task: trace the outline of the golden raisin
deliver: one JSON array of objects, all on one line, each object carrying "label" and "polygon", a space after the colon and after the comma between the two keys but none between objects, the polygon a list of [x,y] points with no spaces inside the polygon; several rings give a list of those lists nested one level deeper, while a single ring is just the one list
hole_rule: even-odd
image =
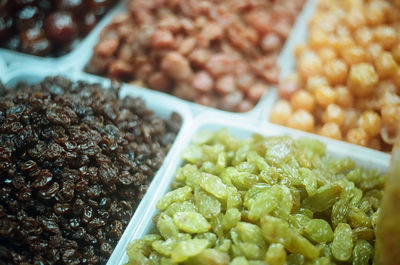
[{"label": "golden raisin", "polygon": [[348,68],[348,67],[342,60],[338,59],[334,59],[327,62],[324,66],[324,74],[327,79],[330,83],[332,85],[339,84],[343,84],[347,80]]},{"label": "golden raisin", "polygon": [[349,130],[346,136],[346,140],[351,143],[358,145],[365,146],[367,146],[368,142],[368,135],[363,128],[357,128]]},{"label": "golden raisin", "polygon": [[291,117],[292,113],[292,108],[288,101],[284,100],[279,100],[273,108],[270,115],[270,121],[277,124],[286,125],[287,122],[290,117]]},{"label": "golden raisin", "polygon": [[377,58],[376,62],[376,66],[377,72],[380,78],[381,79],[383,79],[393,76],[397,71],[399,67],[398,66],[391,53],[387,52],[384,52],[381,56]]},{"label": "golden raisin", "polygon": [[362,63],[351,66],[349,75],[347,83],[349,90],[354,94],[361,97],[367,96],[371,94],[378,83],[378,75],[372,65],[368,63]]},{"label": "golden raisin", "polygon": [[315,99],[318,105],[319,105],[322,107],[326,107],[331,104],[335,102],[336,98],[336,94],[334,90],[329,86],[321,86],[323,87],[318,87],[314,92]]},{"label": "golden raisin", "polygon": [[342,133],[340,127],[337,123],[333,122],[329,122],[327,123],[326,123],[320,128],[319,133],[320,135],[334,139],[339,140],[343,139],[342,138]]},{"label": "golden raisin", "polygon": [[306,111],[312,112],[314,108],[315,104],[315,101],[312,95],[312,94],[307,91],[303,90],[300,90],[293,95],[290,101],[291,104],[294,110],[301,109],[308,110]]},{"label": "golden raisin", "polygon": [[374,137],[378,135],[380,131],[381,127],[381,119],[379,115],[376,112],[368,110],[368,111],[363,112],[358,121],[358,125],[361,129],[362,127],[370,137]]},{"label": "golden raisin", "polygon": [[304,131],[311,132],[314,130],[314,117],[308,111],[302,110],[300,109],[293,113],[291,117],[289,119],[287,125],[292,128]]}]

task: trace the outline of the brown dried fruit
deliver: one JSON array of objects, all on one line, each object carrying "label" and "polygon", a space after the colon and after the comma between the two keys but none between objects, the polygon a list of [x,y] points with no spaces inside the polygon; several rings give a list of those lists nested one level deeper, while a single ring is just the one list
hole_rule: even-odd
[{"label": "brown dried fruit", "polygon": [[13,264],[105,264],[131,218],[134,211],[175,138],[181,124],[181,117],[175,113],[166,121],[156,118],[140,99],[128,97],[120,100],[117,95],[118,89],[103,90],[100,85],[76,82],[60,77],[49,77],[39,84],[31,85],[22,83],[0,95],[0,205],[0,263]]}]

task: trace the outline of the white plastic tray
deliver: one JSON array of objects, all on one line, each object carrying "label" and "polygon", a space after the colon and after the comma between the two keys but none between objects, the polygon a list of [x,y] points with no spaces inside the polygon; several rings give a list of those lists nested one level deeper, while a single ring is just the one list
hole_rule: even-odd
[{"label": "white plastic tray", "polygon": [[[81,42],[73,51],[66,55],[56,58],[46,58],[34,56],[0,48],[0,57],[2,57],[10,64],[10,68],[18,68],[33,64],[61,71],[67,70],[78,73],[84,72],[85,67],[89,61],[92,55],[94,46],[97,44],[101,30],[110,23],[113,17],[118,13],[126,12],[126,6],[127,0],[122,0],[104,16],[92,31]],[[251,111],[243,113],[238,113],[225,111],[205,106],[192,102],[186,101],[194,115],[202,114],[211,112],[217,115],[223,115],[228,113],[234,116],[244,116],[254,120],[265,120],[265,113],[269,111],[276,100],[276,88],[272,85]],[[295,64],[291,54],[291,50],[299,37],[302,37],[303,31],[301,31],[306,20],[313,11],[316,0],[307,0],[302,10],[299,14],[288,38],[283,47],[277,63],[281,70],[281,76],[285,76],[291,66]]]},{"label": "white plastic tray", "polygon": [[[191,113],[187,105],[182,101],[171,96],[128,85],[123,85],[120,92],[120,96],[129,96],[142,98],[145,102],[147,107],[154,111],[155,115],[165,119],[169,117],[172,112],[177,112],[182,118],[182,126],[177,136],[162,165],[154,177],[145,195],[135,211],[133,216],[112,254],[107,264],[116,264],[125,251],[130,238],[133,232],[136,228],[148,206],[150,201],[152,201],[160,184],[164,182],[162,178],[166,169],[174,160],[173,156],[177,151],[179,144],[190,130],[191,118]],[[7,86],[11,86],[20,81],[24,81],[30,83],[40,82],[45,77],[59,74],[67,77],[74,81],[81,80],[91,83],[100,83],[106,87],[111,81],[104,79],[82,74],[63,72],[36,67],[37,68],[26,68],[23,70],[16,70],[10,71],[4,76],[3,81]]]},{"label": "white plastic tray", "polygon": [[82,56],[87,50],[93,40],[97,38],[101,30],[110,20],[117,10],[119,10],[126,5],[127,0],[114,1],[118,3],[113,7],[101,18],[97,24],[90,33],[83,38],[73,50],[66,54],[62,56],[58,57],[44,57],[36,56],[24,53],[3,48],[0,48],[0,57],[3,57],[6,62],[10,64],[10,66],[22,67],[28,64],[38,64],[43,66],[61,70],[66,69],[73,66]]},{"label": "white plastic tray", "polygon": [[[297,29],[302,28],[304,21],[313,11],[313,7],[315,4],[316,0],[307,0],[297,18],[290,35],[289,36],[283,47],[277,62],[278,66],[281,67],[281,75],[287,73],[288,68],[292,63],[294,66],[294,61],[291,57],[290,49],[302,33]],[[261,116],[264,111],[266,105],[271,105],[276,97],[276,89],[273,85],[268,88],[268,90],[251,111],[243,113],[238,113],[220,110],[188,101],[186,101],[195,115],[211,112],[217,115],[220,114],[226,114],[228,113],[234,116],[245,116],[252,119],[261,119]],[[83,72],[93,53],[93,49],[98,41],[98,35],[89,37],[85,46],[81,48],[80,53],[74,61],[73,64],[73,68],[77,71],[81,71]],[[115,14],[126,12],[125,6],[120,4],[113,12],[112,16],[110,15],[105,18],[102,24],[103,26],[107,25]]]},{"label": "white plastic tray", "polygon": [[[317,139],[326,144],[327,148],[327,153],[335,157],[351,157],[357,164],[366,168],[373,168],[384,172],[388,172],[390,156],[380,152],[356,146],[307,133],[276,125],[271,124],[260,126],[248,124],[243,118],[231,118],[217,117],[206,114],[196,117],[190,125],[191,129],[181,138],[177,148],[174,153],[172,158],[172,162],[167,168],[160,184],[154,195],[143,213],[143,217],[137,225],[135,230],[128,236],[128,241],[140,238],[149,233],[154,226],[152,218],[157,212],[155,205],[159,199],[170,190],[170,185],[174,178],[176,169],[182,165],[181,154],[184,148],[190,144],[191,140],[196,133],[205,129],[215,131],[222,127],[228,128],[230,132],[241,138],[248,137],[255,133],[267,136],[280,135],[288,135],[294,138],[310,138]],[[120,265],[124,264],[128,261],[128,257],[125,251],[116,264]]]},{"label": "white plastic tray", "polygon": [[7,65],[4,59],[0,56],[0,76],[4,76],[6,72],[7,68]]}]

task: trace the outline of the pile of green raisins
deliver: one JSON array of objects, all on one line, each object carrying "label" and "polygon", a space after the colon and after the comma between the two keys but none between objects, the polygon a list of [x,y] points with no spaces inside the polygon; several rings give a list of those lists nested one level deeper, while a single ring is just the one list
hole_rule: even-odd
[{"label": "pile of green raisins", "polygon": [[155,231],[142,239],[133,241],[128,247],[129,264],[136,265],[159,264],[236,265],[327,264],[372,264],[374,257],[375,230],[385,178],[380,172],[357,167],[350,158],[337,159],[327,155],[325,145],[317,140],[305,139],[296,140],[289,137],[265,137],[258,135],[245,139],[240,139],[229,133],[225,128],[216,132],[202,132],[194,138],[193,142],[183,153],[184,165],[176,171],[171,191],[158,201],[157,208],[160,212],[154,217]]}]

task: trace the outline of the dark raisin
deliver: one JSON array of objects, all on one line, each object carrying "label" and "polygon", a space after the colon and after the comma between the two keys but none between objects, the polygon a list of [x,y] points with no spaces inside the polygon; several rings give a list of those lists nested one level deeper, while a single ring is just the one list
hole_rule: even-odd
[{"label": "dark raisin", "polygon": [[101,227],[105,225],[106,224],[105,221],[100,218],[94,218],[88,223],[88,227],[90,228]]},{"label": "dark raisin", "polygon": [[30,188],[28,187],[24,187],[19,191],[18,195],[18,199],[21,201],[27,201],[31,200],[32,193]]},{"label": "dark raisin", "polygon": [[53,208],[54,208],[54,212],[57,214],[62,215],[70,212],[72,208],[71,205],[67,204],[63,203],[65,204],[61,204],[57,203],[59,204],[55,204]]},{"label": "dark raisin", "polygon": [[73,218],[69,220],[70,223],[69,224],[72,229],[78,229],[80,226],[81,221],[80,218]]},{"label": "dark raisin", "polygon": [[0,1],[0,11],[11,13],[13,12],[15,8],[15,4],[14,0],[4,0]]},{"label": "dark raisin", "polygon": [[82,199],[78,198],[77,200],[76,198],[74,205],[73,204],[74,208],[73,206],[73,212],[75,216],[81,216],[83,212],[85,205],[84,201]]},{"label": "dark raisin", "polygon": [[74,240],[78,240],[83,239],[84,236],[86,232],[84,228],[83,227],[79,227],[76,231],[73,232],[72,237]]},{"label": "dark raisin", "polygon": [[[24,264],[105,264],[132,216],[148,185],[160,166],[174,138],[170,137],[162,143],[162,135],[175,133],[169,130],[166,121],[155,118],[140,99],[117,99],[117,87],[104,91],[100,86],[79,82],[73,82],[63,77],[48,77],[38,84],[30,85],[21,82],[12,89],[5,89],[0,100],[0,173],[3,178],[0,182],[0,230],[0,244],[0,260],[3,258],[12,263]],[[32,38],[41,37],[42,32],[32,31]],[[124,122],[114,122],[123,116]]]},{"label": "dark raisin", "polygon": [[9,37],[12,33],[13,21],[12,17],[8,16],[6,13],[2,13],[1,15],[0,13],[0,39],[5,39]]},{"label": "dark raisin", "polygon": [[35,0],[15,0],[15,3],[16,7],[21,8],[25,6],[34,4]]},{"label": "dark raisin", "polygon": [[110,232],[109,230],[109,234],[108,232],[109,237],[114,238],[120,238],[122,236],[123,230],[123,226],[121,222],[121,221],[116,220],[112,222]]},{"label": "dark raisin", "polygon": [[23,31],[30,28],[39,28],[43,25],[41,25],[43,17],[43,13],[41,11],[38,7],[32,5],[28,5],[23,8],[17,12],[16,16],[16,20],[17,26],[20,31]]},{"label": "dark raisin", "polygon": [[94,199],[98,198],[102,193],[103,190],[102,189],[100,185],[93,185],[89,187],[87,193],[89,198]]},{"label": "dark raisin", "polygon": [[99,169],[99,177],[103,184],[106,185],[110,185],[114,183],[117,179],[117,169],[111,164],[102,164],[100,168]]},{"label": "dark raisin", "polygon": [[87,1],[81,0],[56,0],[55,3],[56,8],[60,10],[64,10],[69,11],[76,13],[81,13],[85,12],[85,7],[86,9],[85,2]]},{"label": "dark raisin", "polygon": [[83,210],[82,219],[84,223],[88,223],[93,217],[93,210],[90,206],[86,205]]},{"label": "dark raisin", "polygon": [[57,43],[68,42],[72,40],[77,36],[78,32],[78,26],[76,23],[74,18],[70,12],[64,11],[60,11],[50,14],[52,15],[47,16],[44,22],[44,29],[48,38]]},{"label": "dark raisin", "polygon": [[19,34],[19,38],[20,44],[19,44],[21,51],[27,53],[35,55],[44,56],[48,54],[51,51],[52,45],[49,40],[48,40],[44,34],[43,30],[42,30],[38,28],[29,28],[24,31],[23,31]]},{"label": "dark raisin", "polygon": [[41,222],[42,226],[43,229],[48,232],[55,234],[60,234],[60,230],[58,226],[56,221],[52,219],[48,218],[42,218]]},{"label": "dark raisin", "polygon": [[47,13],[52,9],[52,5],[51,0],[36,0],[37,4],[37,5],[43,12]]},{"label": "dark raisin", "polygon": [[41,171],[39,174],[39,175],[32,184],[32,187],[36,189],[41,189],[48,185],[52,180],[53,178],[53,176],[49,170],[41,170]]},{"label": "dark raisin", "polygon": [[112,254],[113,248],[109,243],[105,242],[104,241],[101,245],[100,251],[104,254],[108,256]]},{"label": "dark raisin", "polygon": [[105,208],[109,208],[110,202],[111,204],[111,199],[107,197],[103,197],[100,201],[99,206]]},{"label": "dark raisin", "polygon": [[50,186],[46,188],[44,188],[38,191],[38,196],[43,199],[51,199],[56,195],[59,190],[59,184],[56,182]]},{"label": "dark raisin", "polygon": [[73,181],[70,180],[65,182],[64,181],[62,189],[60,191],[59,195],[65,203],[73,199],[74,197],[74,185]]},{"label": "dark raisin", "polygon": [[82,32],[85,34],[89,33],[95,26],[97,23],[97,19],[95,13],[91,12],[89,12],[84,15],[82,25]]},{"label": "dark raisin", "polygon": [[75,265],[80,264],[80,256],[75,249],[69,249],[65,250],[62,256],[62,260],[64,264],[68,264]]},{"label": "dark raisin", "polygon": [[108,220],[110,216],[110,215],[106,210],[102,209],[98,209],[97,211],[97,215],[102,219],[104,220]]},{"label": "dark raisin", "polygon": [[[100,18],[111,6],[116,1],[96,1],[92,2],[88,0],[15,0],[0,0],[0,34],[1,46],[9,49],[18,50],[27,53],[39,56],[58,56],[63,55],[71,50],[76,46],[77,42],[92,30]],[[26,32],[34,29],[47,32],[40,38],[34,39]]]},{"label": "dark raisin", "polygon": [[22,171],[30,172],[36,170],[38,167],[35,161],[31,160],[29,160],[27,161],[23,163],[22,163],[21,167],[20,167]]},{"label": "dark raisin", "polygon": [[104,14],[107,9],[110,5],[112,1],[110,0],[88,0],[90,8],[97,16],[100,16]]}]

